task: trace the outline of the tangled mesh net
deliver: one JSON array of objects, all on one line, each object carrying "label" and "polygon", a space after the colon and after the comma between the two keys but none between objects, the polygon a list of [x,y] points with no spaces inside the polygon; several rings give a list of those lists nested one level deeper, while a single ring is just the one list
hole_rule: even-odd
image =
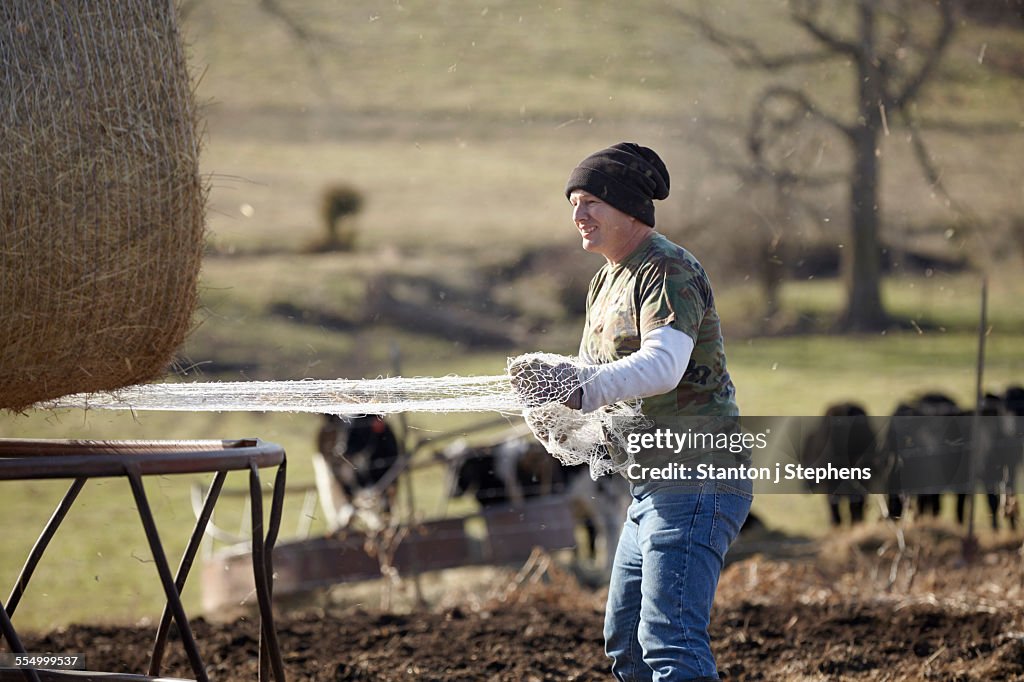
[{"label": "tangled mesh net", "polygon": [[625,446],[626,435],[644,423],[640,400],[613,404],[587,414],[564,404],[581,385],[577,371],[579,364],[575,359],[565,356],[543,353],[531,353],[509,359],[507,381],[518,388],[517,393],[524,404],[522,413],[529,428],[550,454],[566,465],[589,464],[592,479],[610,473],[617,473],[629,467],[634,461]]},{"label": "tangled mesh net", "polygon": [[581,385],[575,369],[580,366],[572,357],[534,352],[509,359],[507,374],[490,376],[392,377],[373,379],[170,383],[138,385],[110,392],[76,394],[39,404],[43,408],[78,408],[180,411],[251,411],[302,412],[346,415],[427,412],[441,413],[491,411],[511,415],[522,415],[532,432],[550,454],[566,465],[588,464],[593,478],[623,470],[634,462],[624,447],[626,434],[643,422],[639,401],[615,404],[587,414],[562,405]]}]

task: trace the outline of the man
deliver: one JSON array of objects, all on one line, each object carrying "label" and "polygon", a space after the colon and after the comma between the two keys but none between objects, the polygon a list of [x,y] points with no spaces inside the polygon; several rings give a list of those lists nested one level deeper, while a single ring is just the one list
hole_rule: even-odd
[{"label": "man", "polygon": [[[567,372],[575,372],[580,385],[564,403],[588,413],[624,399],[643,398],[643,415],[659,424],[679,427],[681,418],[699,417],[698,423],[707,424],[721,417],[732,422],[738,415],[734,386],[727,371],[722,336],[709,280],[692,254],[655,231],[654,201],[668,197],[670,174],[654,150],[631,143],[620,143],[586,157],[571,173],[565,191],[585,250],[603,255],[607,261],[591,281],[579,365],[548,365],[540,372],[513,373],[513,384],[529,405],[542,401],[544,387],[564,380]],[[717,680],[718,676],[707,630],[713,598],[726,552],[748,514],[752,498],[750,481],[682,480],[631,480],[632,499],[616,552],[610,583],[604,634],[614,676],[620,680]],[[665,464],[665,452],[644,451],[635,456],[639,465]],[[703,452],[676,454],[676,461],[686,458],[720,454]],[[749,453],[728,458],[737,467],[749,460]]]}]

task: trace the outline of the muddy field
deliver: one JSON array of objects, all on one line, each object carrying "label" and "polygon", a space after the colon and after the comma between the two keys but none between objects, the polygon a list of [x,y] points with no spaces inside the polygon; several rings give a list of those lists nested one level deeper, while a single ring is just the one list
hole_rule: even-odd
[{"label": "muddy field", "polygon": [[[1024,680],[1024,573],[1019,538],[987,543],[972,564],[961,562],[959,540],[950,529],[939,527],[909,530],[901,553],[894,530],[877,527],[835,538],[819,546],[815,555],[784,559],[756,555],[731,564],[724,572],[711,628],[723,680]],[[429,611],[402,614],[329,607],[283,614],[277,624],[289,680],[608,680],[601,635],[603,594],[583,589],[554,562],[542,561],[530,571],[504,576],[486,594],[455,604],[451,599]],[[80,626],[25,639],[30,651],[86,652],[91,670],[145,672],[153,628]],[[256,680],[256,623],[245,618],[220,625],[198,619],[193,625],[212,680]],[[163,674],[192,677],[179,646],[172,646]]]}]

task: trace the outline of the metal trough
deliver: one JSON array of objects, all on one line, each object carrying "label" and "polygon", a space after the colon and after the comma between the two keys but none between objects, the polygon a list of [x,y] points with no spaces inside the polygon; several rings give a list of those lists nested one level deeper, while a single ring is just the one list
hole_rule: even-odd
[{"label": "metal trough", "polygon": [[[489,509],[481,514],[423,522],[409,529],[391,555],[390,563],[402,576],[473,565],[524,562],[537,546],[547,550],[569,549],[575,546],[574,519],[565,497],[553,496],[545,499],[533,499],[516,508]],[[381,578],[381,562],[363,533],[352,533],[279,543],[274,552],[274,594],[280,596],[294,595],[336,584]],[[204,609],[214,611],[250,602],[255,592],[248,547],[236,546],[215,551],[206,558],[202,576],[202,601]],[[487,534],[482,542],[466,533],[466,522],[481,517],[486,521]]]},{"label": "metal trough", "polygon": [[[274,593],[279,596],[289,596],[340,583],[381,578],[381,558],[374,556],[373,545],[364,533],[353,533],[280,543],[275,548],[274,560],[275,572]],[[472,552],[470,539],[465,532],[463,517],[426,522],[413,528],[394,549],[390,562],[402,576],[463,565]],[[252,572],[245,570],[252,560],[246,547],[229,547],[215,552],[206,559],[203,571],[202,604],[207,611],[249,603],[255,593]]]},{"label": "metal trough", "polygon": [[483,559],[485,563],[501,564],[525,561],[537,546],[547,550],[567,549],[575,546],[575,522],[567,499],[562,496],[552,496],[544,498],[534,498],[518,507],[488,508],[481,513],[487,523],[487,536]]}]

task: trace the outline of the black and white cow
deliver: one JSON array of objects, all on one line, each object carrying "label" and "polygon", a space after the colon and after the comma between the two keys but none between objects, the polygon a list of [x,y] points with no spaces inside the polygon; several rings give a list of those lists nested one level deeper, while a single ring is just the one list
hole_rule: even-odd
[{"label": "black and white cow", "polygon": [[506,505],[521,505],[526,499],[550,495],[566,495],[575,517],[586,530],[588,555],[595,561],[600,554],[604,556],[604,571],[609,573],[630,498],[627,481],[621,476],[603,476],[594,482],[586,465],[566,467],[553,457],[531,436],[512,436],[489,445],[470,446],[464,442],[457,442],[445,449],[444,456],[449,461],[453,474],[451,494],[455,498],[472,492],[482,508]]},{"label": "black and white cow", "polygon": [[383,526],[381,516],[389,512],[396,487],[395,481],[380,491],[377,486],[400,458],[401,450],[393,430],[381,416],[373,415],[349,417],[325,414],[317,438],[317,452],[312,456],[317,489],[329,533],[348,527],[357,514],[371,527]]}]

